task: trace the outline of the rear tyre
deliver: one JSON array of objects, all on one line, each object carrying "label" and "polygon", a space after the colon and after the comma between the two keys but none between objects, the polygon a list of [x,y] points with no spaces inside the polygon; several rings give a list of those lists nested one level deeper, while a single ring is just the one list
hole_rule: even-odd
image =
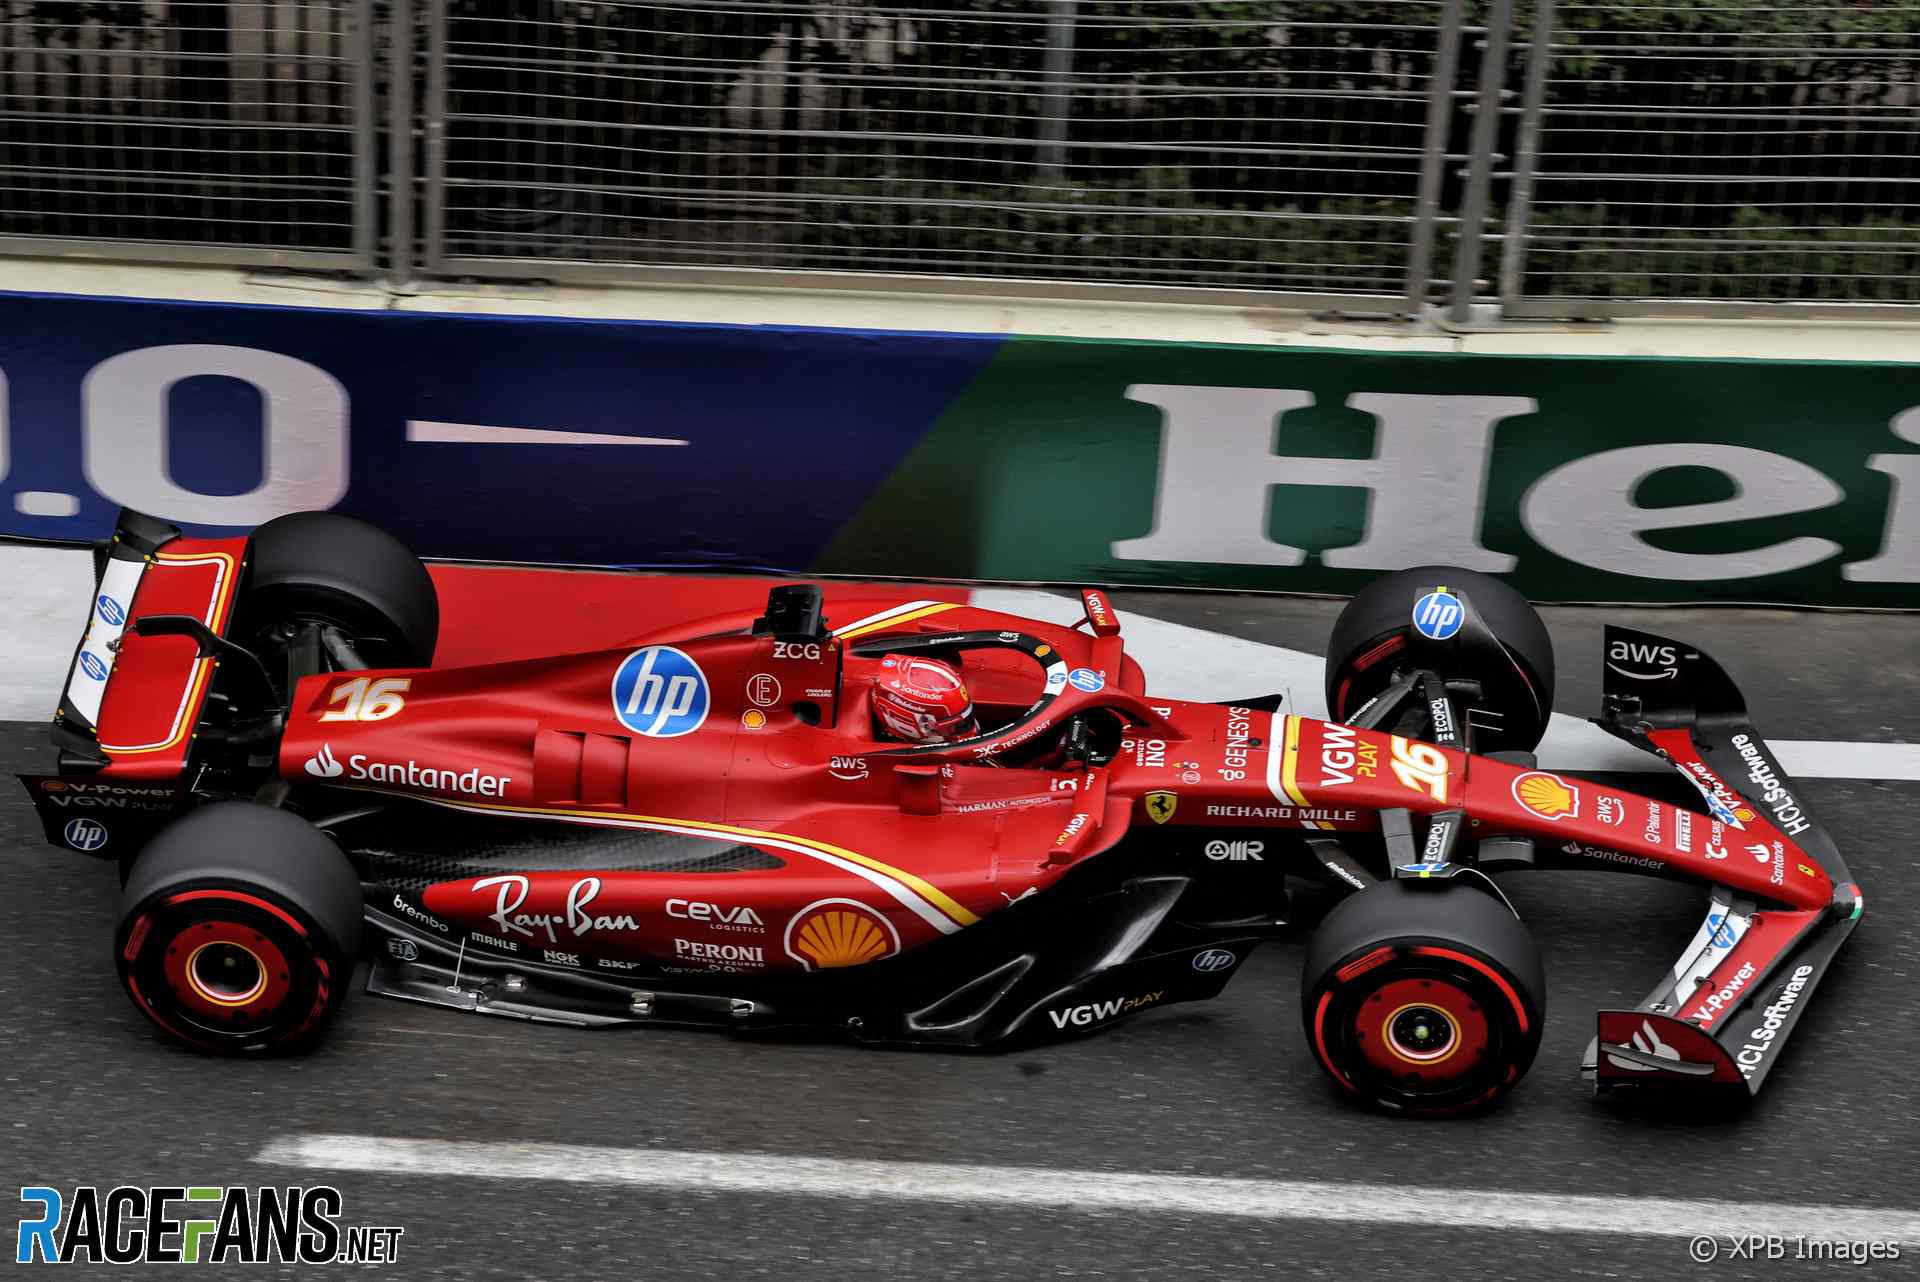
[{"label": "rear tyre", "polygon": [[1405,662],[1415,603],[1428,591],[1441,585],[1466,599],[1504,649],[1504,655],[1458,646],[1442,678],[1478,681],[1485,693],[1475,706],[1493,715],[1474,717],[1476,752],[1532,751],[1544,734],[1553,708],[1555,673],[1553,651],[1547,628],[1529,602],[1512,587],[1490,576],[1455,567],[1425,566],[1390,574],[1369,584],[1355,595],[1337,618],[1329,642],[1325,672],[1327,702],[1331,720],[1346,721],[1390,684],[1395,668]]},{"label": "rear tyre", "polygon": [[199,808],[164,828],[136,858],[123,891],[123,912],[115,937],[116,965],[131,1002],[169,1039],[203,1053],[233,1055],[298,1051],[314,1044],[344,1000],[360,941],[362,901],[359,879],[346,857],[326,836],[293,814],[248,802],[230,801]]},{"label": "rear tyre", "polygon": [[1373,1105],[1412,1117],[1440,1117],[1471,1113],[1494,1102],[1521,1081],[1537,1053],[1545,1011],[1545,987],[1539,952],[1529,932],[1497,898],[1470,887],[1416,887],[1405,881],[1380,883],[1345,899],[1330,912],[1310,942],[1303,979],[1303,1013],[1308,1040],[1323,1069],[1346,1091]]},{"label": "rear tyre", "polygon": [[423,667],[431,664],[439,626],[438,597],[426,568],[402,543],[378,527],[338,513],[308,512],[285,515],[261,525],[252,536],[249,574],[240,603],[236,629],[241,642],[259,647],[308,621],[331,626],[346,635],[370,667]]}]

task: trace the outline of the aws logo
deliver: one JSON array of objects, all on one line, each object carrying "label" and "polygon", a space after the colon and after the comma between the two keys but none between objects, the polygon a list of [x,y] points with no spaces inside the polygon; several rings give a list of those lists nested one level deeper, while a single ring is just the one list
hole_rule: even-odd
[{"label": "aws logo", "polygon": [[[1634,680],[1649,681],[1664,680],[1676,677],[1678,673],[1676,648],[1670,644],[1655,644],[1615,640],[1609,645],[1606,666],[1612,671]],[[1619,666],[1623,663],[1639,665],[1642,670]]]}]

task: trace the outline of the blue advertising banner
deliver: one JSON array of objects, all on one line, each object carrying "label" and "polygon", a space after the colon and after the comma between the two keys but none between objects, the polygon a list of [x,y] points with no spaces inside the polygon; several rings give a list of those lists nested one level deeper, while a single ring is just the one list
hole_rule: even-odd
[{"label": "blue advertising banner", "polygon": [[122,503],[202,532],[237,532],[290,509],[333,508],[378,522],[427,556],[547,562],[786,569],[807,567],[991,359],[1004,340],[970,336],[286,308],[11,294],[0,299],[0,534],[78,541],[107,535]]},{"label": "blue advertising banner", "polygon": [[1909,608],[1920,606],[1920,363],[1492,355],[328,310],[0,294],[0,535],[75,541],[104,536],[120,504],[204,532],[236,532],[290,510],[336,508],[388,527],[426,557],[605,565],[1350,593],[1383,571],[1436,562],[1501,575],[1536,601],[1745,602]]}]

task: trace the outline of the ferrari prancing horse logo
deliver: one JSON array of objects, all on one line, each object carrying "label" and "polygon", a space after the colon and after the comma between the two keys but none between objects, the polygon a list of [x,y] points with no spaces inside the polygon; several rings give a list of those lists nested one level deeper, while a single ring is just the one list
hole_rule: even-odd
[{"label": "ferrari prancing horse logo", "polygon": [[1153,791],[1144,795],[1148,817],[1156,824],[1165,824],[1171,819],[1177,809],[1178,799],[1177,794],[1169,791]]}]

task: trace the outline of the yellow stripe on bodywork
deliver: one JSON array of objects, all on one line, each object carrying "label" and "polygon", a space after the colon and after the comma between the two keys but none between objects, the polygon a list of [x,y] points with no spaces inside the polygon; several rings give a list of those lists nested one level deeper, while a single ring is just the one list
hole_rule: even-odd
[{"label": "yellow stripe on bodywork", "polygon": [[[1297,783],[1299,744],[1301,719],[1290,714],[1286,719],[1282,768],[1282,785],[1288,799],[1304,811],[1308,804]],[[1331,826],[1321,821],[1302,818],[1303,827],[1315,829],[1327,829]]]},{"label": "yellow stripe on bodywork", "polygon": [[[219,661],[210,655],[196,658],[186,691],[166,740],[144,745],[114,745],[99,743],[101,750],[115,757],[133,756],[170,750],[188,738],[196,723],[201,702]],[[148,561],[183,564],[220,563],[213,599],[204,622],[215,633],[223,634],[238,581],[238,564],[231,554],[219,552],[172,553],[160,552]]]},{"label": "yellow stripe on bodywork", "polygon": [[959,608],[961,604],[949,602],[936,604],[835,634],[837,638],[844,641],[870,633],[887,630],[943,612]]},{"label": "yellow stripe on bodywork", "polygon": [[[810,848],[854,863],[898,881],[960,927],[978,923],[979,918],[936,887],[916,875],[854,851],[795,834],[767,831],[706,821],[608,811],[590,811],[520,806],[449,799],[412,793],[388,793],[458,809],[509,813],[583,822],[594,821],[621,821],[641,825],[666,825],[747,839],[777,842]],[[390,792],[384,789],[354,789],[358,791]]]}]

